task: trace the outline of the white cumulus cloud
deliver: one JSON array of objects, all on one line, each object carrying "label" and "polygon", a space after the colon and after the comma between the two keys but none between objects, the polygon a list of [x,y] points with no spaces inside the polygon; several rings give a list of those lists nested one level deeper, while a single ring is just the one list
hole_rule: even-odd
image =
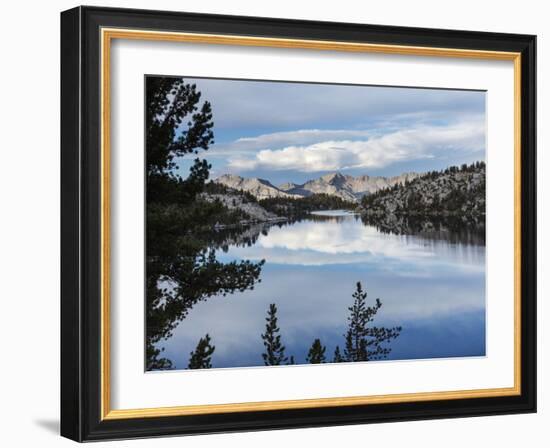
[{"label": "white cumulus cloud", "polygon": [[[235,147],[240,143],[250,151],[253,146],[260,149],[247,155],[242,153],[229,160],[229,167],[241,171],[258,169],[281,170],[291,169],[306,172],[327,171],[354,168],[381,168],[400,161],[426,159],[442,156],[449,152],[462,152],[469,153],[485,150],[485,121],[479,116],[474,119],[458,123],[443,125],[422,125],[388,132],[381,135],[366,131],[335,131],[305,130],[276,134],[263,135],[255,138],[241,139],[235,142]],[[276,144],[284,141],[288,141],[292,138],[297,139],[295,144],[277,148]],[[269,143],[272,147],[266,148]]]}]

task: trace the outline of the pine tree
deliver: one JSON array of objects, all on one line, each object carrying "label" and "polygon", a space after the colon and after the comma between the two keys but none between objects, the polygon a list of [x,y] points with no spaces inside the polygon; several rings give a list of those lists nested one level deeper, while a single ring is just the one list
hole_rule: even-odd
[{"label": "pine tree", "polygon": [[391,351],[391,349],[381,345],[398,337],[401,331],[401,327],[396,327],[390,328],[369,326],[382,305],[380,300],[376,299],[374,306],[366,306],[367,292],[363,291],[361,283],[359,281],[356,286],[356,290],[353,295],[354,301],[353,305],[348,308],[350,315],[348,318],[349,325],[348,330],[345,335],[345,343],[344,360],[350,362],[361,361],[365,361],[385,358]]},{"label": "pine tree", "polygon": [[326,347],[321,344],[320,339],[316,338],[314,341],[310,349],[306,358],[306,362],[313,364],[318,364],[326,362],[325,353]]},{"label": "pine tree", "polygon": [[211,339],[208,333],[205,337],[200,339],[194,352],[190,352],[190,358],[188,366],[189,369],[207,369],[212,367],[211,362],[211,357],[216,347],[210,344]]},{"label": "pine tree", "polygon": [[[252,289],[259,280],[263,261],[253,262],[246,260],[223,263],[216,259],[212,246],[211,235],[207,236],[203,229],[213,227],[216,222],[227,224],[240,220],[239,213],[236,209],[231,210],[220,203],[210,203],[202,199],[201,194],[206,188],[211,188],[213,183],[208,183],[210,165],[204,157],[205,153],[214,142],[214,126],[212,106],[203,97],[196,85],[186,82],[183,78],[150,76],[145,79],[146,102],[145,106],[146,172],[146,370],[169,369],[173,367],[172,363],[157,346],[161,341],[169,339],[177,326],[197,303],[214,297]],[[181,158],[188,159],[184,166],[179,165]],[[190,165],[186,176],[184,168]],[[166,288],[167,283],[174,287]]]},{"label": "pine tree", "polygon": [[345,360],[341,354],[339,346],[336,346],[333,357],[333,363],[337,363],[344,362]]},{"label": "pine tree", "polygon": [[267,317],[266,318],[266,328],[265,333],[261,335],[265,348],[265,353],[262,354],[265,366],[276,365],[283,365],[287,363],[288,359],[285,355],[285,348],[281,341],[280,330],[277,324],[277,308],[275,304],[270,304]]},{"label": "pine tree", "polygon": [[345,335],[344,355],[343,359],[348,362],[356,360],[354,345],[353,346],[352,332],[351,328],[349,328]]}]

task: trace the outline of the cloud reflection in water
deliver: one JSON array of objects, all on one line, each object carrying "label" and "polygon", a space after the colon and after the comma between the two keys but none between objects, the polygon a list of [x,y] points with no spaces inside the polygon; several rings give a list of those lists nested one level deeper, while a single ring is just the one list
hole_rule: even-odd
[{"label": "cloud reflection in water", "polygon": [[222,262],[238,259],[267,260],[261,274],[262,281],[253,290],[224,297],[214,297],[195,306],[184,321],[177,327],[172,338],[162,344],[168,357],[174,361],[177,368],[185,368],[188,356],[201,336],[209,332],[217,348],[213,360],[214,367],[231,367],[263,365],[261,357],[263,347],[260,335],[264,329],[264,319],[269,303],[277,303],[282,336],[288,354],[294,354],[298,362],[304,361],[307,350],[314,338],[320,337],[330,356],[338,343],[341,347],[355,283],[361,280],[369,294],[369,301],[379,297],[384,304],[375,321],[377,325],[403,325],[402,335],[392,343],[393,351],[388,359],[409,359],[462,356],[481,356],[485,354],[485,247],[417,236],[384,234],[353,216],[342,219],[311,219],[269,229],[266,235],[261,234],[253,245],[247,247],[231,246],[226,253],[219,250],[217,256]]}]

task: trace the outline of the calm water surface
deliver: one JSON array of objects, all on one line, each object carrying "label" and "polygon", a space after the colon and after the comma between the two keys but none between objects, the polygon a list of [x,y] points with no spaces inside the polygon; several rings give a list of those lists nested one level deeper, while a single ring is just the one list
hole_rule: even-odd
[{"label": "calm water surface", "polygon": [[221,297],[213,297],[194,306],[187,317],[178,326],[170,339],[159,344],[177,368],[186,368],[190,352],[194,350],[199,339],[209,333],[216,348],[212,359],[213,367],[235,367],[264,365],[261,355],[264,347],[260,335],[264,332],[266,312],[270,303],[277,303],[280,330],[287,355],[294,355],[297,363],[303,363],[314,338],[320,338],[330,359],[337,344],[343,349],[343,336],[347,327],[348,308],[352,303],[356,282],[361,281],[368,294],[369,305],[378,297],[383,305],[373,323],[378,326],[402,326],[401,335],[391,343],[392,352],[387,359],[416,359],[442,357],[485,356],[485,246],[483,240],[464,232],[426,232],[415,235],[398,235],[380,232],[376,227],[364,224],[358,216],[348,211],[314,212],[305,220],[272,226],[259,226],[247,229],[247,234],[256,236],[255,241],[241,244],[237,242],[216,253],[218,260],[225,262],[236,260],[266,261],[262,269],[261,280],[253,290]]}]

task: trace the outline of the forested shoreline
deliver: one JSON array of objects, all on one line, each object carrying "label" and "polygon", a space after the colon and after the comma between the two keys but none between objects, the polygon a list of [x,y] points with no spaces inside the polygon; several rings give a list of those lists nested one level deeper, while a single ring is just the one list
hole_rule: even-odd
[{"label": "forested shoreline", "polygon": [[[317,193],[302,197],[291,197],[277,196],[259,199],[246,190],[236,190],[215,182],[209,182],[205,187],[205,192],[237,198],[243,203],[256,204],[268,212],[282,218],[295,219],[305,218],[312,212],[320,210],[354,210],[369,218],[372,223],[379,219],[383,222],[388,216],[413,217],[458,217],[470,220],[479,220],[485,216],[485,162],[479,161],[468,165],[452,166],[440,171],[432,171],[419,175],[411,180],[407,179],[392,186],[364,195],[359,204],[333,194]],[[246,216],[245,207],[230,207],[231,211],[238,210]],[[248,220],[255,221],[249,215]]]}]

